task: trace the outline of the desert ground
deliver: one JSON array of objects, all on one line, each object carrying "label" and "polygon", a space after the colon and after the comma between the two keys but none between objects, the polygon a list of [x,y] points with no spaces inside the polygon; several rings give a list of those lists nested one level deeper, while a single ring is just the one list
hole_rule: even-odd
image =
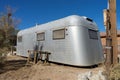
[{"label": "desert ground", "polygon": [[84,73],[86,73],[90,71],[94,74],[97,74],[99,70],[103,69],[102,68],[101,66],[94,68],[84,68],[69,66],[63,65],[52,63],[49,64],[51,65],[46,65],[42,63],[38,62],[39,63],[35,64],[26,65],[27,59],[28,58],[19,57],[21,56],[17,56],[13,55],[15,56],[7,56],[6,61],[2,64],[0,64],[0,80],[81,80],[79,79],[79,75],[80,75]]}]

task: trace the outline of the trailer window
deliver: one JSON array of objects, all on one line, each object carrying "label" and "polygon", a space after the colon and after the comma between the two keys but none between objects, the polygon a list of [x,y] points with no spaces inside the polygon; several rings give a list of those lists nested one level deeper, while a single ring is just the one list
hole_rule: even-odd
[{"label": "trailer window", "polygon": [[53,33],[53,40],[61,39],[65,39],[65,29],[60,29],[58,30],[54,30]]},{"label": "trailer window", "polygon": [[97,32],[99,31],[92,30],[90,29],[88,30],[90,39],[98,39],[98,35]]},{"label": "trailer window", "polygon": [[44,41],[45,39],[45,33],[43,32],[41,33],[37,33],[37,40],[40,41]]},{"label": "trailer window", "polygon": [[18,42],[22,42],[22,36],[18,36]]}]

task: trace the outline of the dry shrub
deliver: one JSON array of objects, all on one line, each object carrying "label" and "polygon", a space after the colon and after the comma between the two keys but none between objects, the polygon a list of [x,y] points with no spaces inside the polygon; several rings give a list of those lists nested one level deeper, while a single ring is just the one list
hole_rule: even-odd
[{"label": "dry shrub", "polygon": [[8,48],[4,48],[0,49],[0,63],[4,63],[5,62],[8,51],[9,51]]},{"label": "dry shrub", "polygon": [[109,68],[109,69],[105,67],[107,66],[103,65],[103,70],[104,68],[105,72],[107,75],[108,80],[120,80],[120,64],[118,64],[114,66],[112,64]]},{"label": "dry shrub", "polygon": [[113,80],[120,80],[120,64],[118,64],[114,66],[111,70],[110,75],[110,79]]}]

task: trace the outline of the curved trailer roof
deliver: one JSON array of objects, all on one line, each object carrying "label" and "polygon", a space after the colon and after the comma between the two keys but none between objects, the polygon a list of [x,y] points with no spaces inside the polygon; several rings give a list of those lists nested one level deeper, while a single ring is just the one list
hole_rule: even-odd
[{"label": "curved trailer roof", "polygon": [[[42,28],[42,30],[51,29],[52,28],[53,29],[59,27],[63,27],[76,26],[83,25],[81,26],[86,27],[97,30],[99,29],[95,26],[97,26],[95,22],[88,18],[84,16],[73,15],[60,19],[53,21],[43,24],[34,26],[34,27],[22,30],[18,32],[18,36],[21,35],[35,32],[39,32],[39,27],[41,31]],[[91,27],[90,25],[91,23]],[[89,26],[86,26],[87,25]]]}]

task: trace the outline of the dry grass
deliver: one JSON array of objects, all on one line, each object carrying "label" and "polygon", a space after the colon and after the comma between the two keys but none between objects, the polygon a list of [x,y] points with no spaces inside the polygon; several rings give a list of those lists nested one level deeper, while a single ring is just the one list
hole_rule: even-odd
[{"label": "dry grass", "polygon": [[108,68],[107,69],[105,65],[102,66],[104,70],[106,75],[107,75],[108,80],[120,80],[120,64],[116,64],[118,65],[113,66],[115,67],[111,66]]},{"label": "dry grass", "polygon": [[118,64],[112,68],[110,74],[110,79],[113,80],[120,80],[120,64]]},{"label": "dry grass", "polygon": [[2,68],[0,68],[1,69],[0,80],[78,80],[78,75],[80,75],[87,72],[91,71],[95,74],[99,73],[98,72],[101,68],[102,67],[90,68],[82,68],[67,66],[50,63],[52,64],[49,67],[48,65],[46,66],[40,63],[41,64],[37,64],[30,66],[25,66],[26,62],[26,58],[22,58],[17,56],[9,56],[8,58],[7,56],[7,61]]},{"label": "dry grass", "polygon": [[4,48],[0,49],[0,64],[1,64],[5,62],[8,51],[8,49],[7,48]]},{"label": "dry grass", "polygon": [[[6,60],[4,64],[5,65],[0,65],[0,80],[78,80],[78,75],[91,71],[94,73],[92,74],[98,74],[99,69],[100,70],[104,70],[102,69],[106,70],[105,66],[103,65],[98,66],[100,67],[94,68],[81,68],[66,66],[56,64],[52,64],[52,62],[50,66],[44,66],[44,65],[40,63],[41,64],[37,64],[30,66],[25,66],[26,64],[27,59],[22,57],[16,56],[10,56],[6,57],[7,62]],[[111,68],[110,69],[110,75],[108,75],[109,79],[110,80],[120,80],[120,64],[119,64]],[[106,72],[107,74],[107,71]]]}]

